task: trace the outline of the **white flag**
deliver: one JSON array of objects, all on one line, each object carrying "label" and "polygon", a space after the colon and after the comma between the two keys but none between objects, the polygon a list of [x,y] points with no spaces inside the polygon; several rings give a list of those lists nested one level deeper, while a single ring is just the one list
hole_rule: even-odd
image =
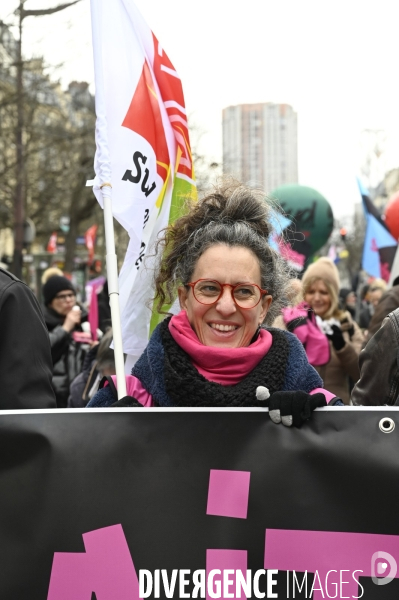
[{"label": "white flag", "polygon": [[152,296],[153,260],[149,258],[159,231],[178,216],[185,197],[195,197],[195,185],[187,122],[181,80],[165,52],[131,0],[91,0],[96,91],[96,145],[94,192],[102,205],[101,184],[108,182],[112,184],[113,215],[129,233],[130,242],[119,280],[123,351],[130,356],[129,367],[140,356],[148,341],[153,308],[148,305]]}]

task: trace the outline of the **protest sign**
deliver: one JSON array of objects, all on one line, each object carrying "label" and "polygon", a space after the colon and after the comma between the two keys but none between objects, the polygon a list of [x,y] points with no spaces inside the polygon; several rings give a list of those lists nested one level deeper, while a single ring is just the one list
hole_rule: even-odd
[{"label": "protest sign", "polygon": [[388,434],[379,429],[381,419],[397,421],[397,409],[354,409],[346,408],[317,411],[311,421],[299,430],[273,424],[265,411],[258,409],[243,410],[217,409],[198,410],[154,409],[4,412],[0,422],[0,597],[5,599],[56,600],[131,600],[141,597],[196,597],[204,593],[208,597],[236,597],[237,571],[242,571],[248,597],[294,598],[364,598],[368,600],[390,600],[398,596],[399,527],[397,516],[397,501],[399,488],[398,427]]}]

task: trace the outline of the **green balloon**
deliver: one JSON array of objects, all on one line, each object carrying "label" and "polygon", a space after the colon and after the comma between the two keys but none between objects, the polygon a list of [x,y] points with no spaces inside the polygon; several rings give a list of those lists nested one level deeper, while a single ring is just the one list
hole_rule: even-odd
[{"label": "green balloon", "polygon": [[319,192],[312,188],[296,184],[289,184],[278,187],[270,194],[271,198],[277,200],[287,217],[293,220],[292,225],[288,227],[287,237],[293,249],[309,258],[326,243],[333,229],[334,219],[332,210],[330,204]]}]

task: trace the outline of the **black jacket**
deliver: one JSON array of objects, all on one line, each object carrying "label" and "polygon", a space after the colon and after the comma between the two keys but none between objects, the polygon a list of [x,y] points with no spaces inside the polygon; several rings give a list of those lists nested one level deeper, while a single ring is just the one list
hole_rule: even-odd
[{"label": "black jacket", "polygon": [[360,376],[352,392],[351,398],[353,405],[366,405],[370,406],[385,405],[399,405],[399,309],[396,309],[385,318],[381,326],[371,338],[359,356]]},{"label": "black jacket", "polygon": [[55,408],[55,398],[51,383],[52,375],[52,364],[49,337],[38,302],[29,287],[7,271],[0,269],[0,387],[2,391],[0,397],[0,409],[22,409]]},{"label": "black jacket", "polygon": [[[49,307],[44,307],[43,311],[44,317],[49,333],[53,366],[53,374],[52,383],[55,393],[58,408],[66,408],[70,389],[70,384],[81,371],[85,354],[80,343],[75,343],[71,334],[62,328],[65,318]],[[85,320],[86,315],[83,315],[82,320]]]}]

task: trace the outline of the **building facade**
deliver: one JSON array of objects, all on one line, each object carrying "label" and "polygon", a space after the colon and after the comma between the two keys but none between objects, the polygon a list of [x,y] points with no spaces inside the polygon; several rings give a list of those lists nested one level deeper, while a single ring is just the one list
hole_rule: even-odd
[{"label": "building facade", "polygon": [[223,111],[223,172],[227,175],[232,175],[244,183],[262,187],[268,193],[280,185],[298,182],[297,133],[297,114],[290,105],[269,103],[245,104],[227,107]]}]

